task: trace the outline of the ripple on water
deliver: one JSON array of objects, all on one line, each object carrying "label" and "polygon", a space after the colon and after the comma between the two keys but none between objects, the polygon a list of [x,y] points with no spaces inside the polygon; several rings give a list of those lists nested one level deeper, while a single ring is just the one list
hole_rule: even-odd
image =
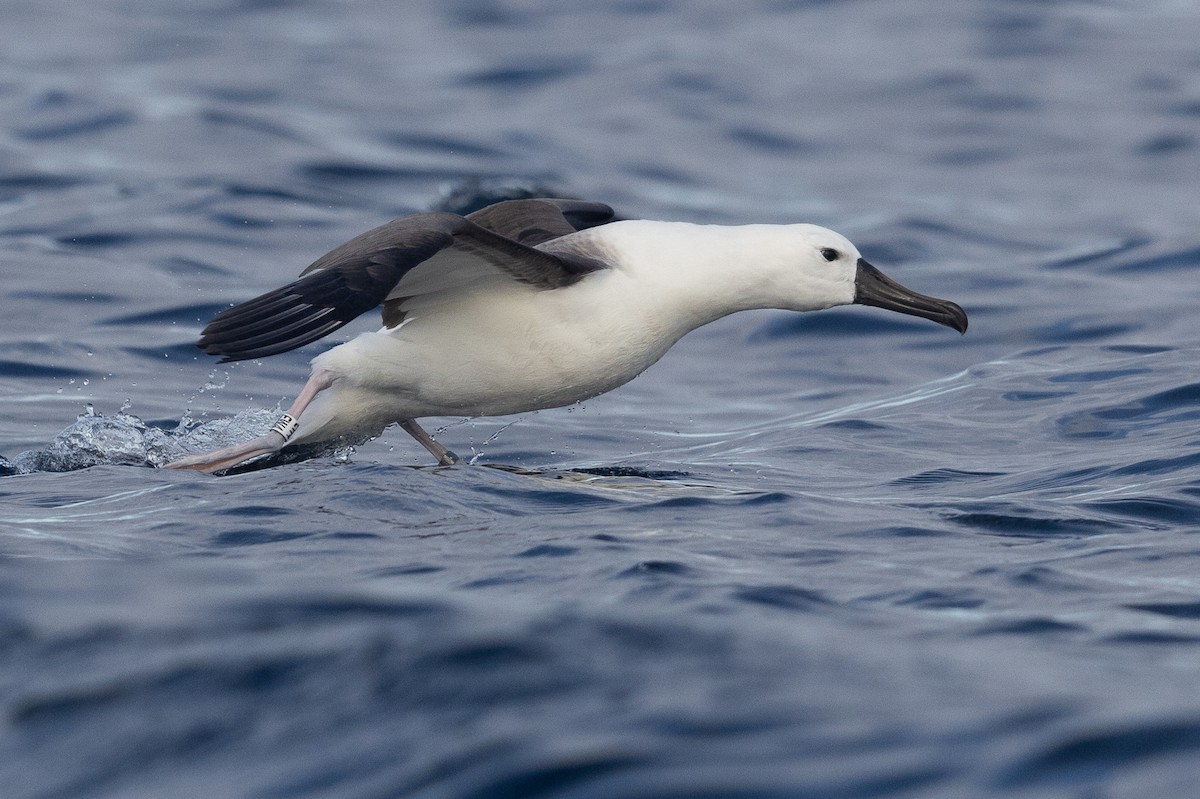
[{"label": "ripple on water", "polygon": [[0,200],[6,201],[31,195],[65,190],[85,184],[87,180],[81,176],[73,176],[44,172],[10,170],[0,177]]},{"label": "ripple on water", "polygon": [[14,132],[17,138],[32,142],[66,139],[91,135],[122,127],[128,127],[136,121],[135,115],[127,111],[78,108],[54,114],[53,119],[32,121],[15,128]]},{"label": "ripple on water", "polygon": [[[1193,383],[1110,404],[1071,412],[1060,416],[1057,421],[1063,435],[1070,438],[1122,438],[1133,432],[1168,422],[1176,422],[1200,419],[1200,383]],[[1114,370],[1114,371],[1070,376],[1084,382],[1099,382],[1142,374],[1141,370]]]},{"label": "ripple on water", "polygon": [[1066,622],[1043,616],[1031,616],[1023,618],[989,622],[977,628],[973,634],[979,636],[1011,635],[1022,636],[1028,635],[1039,636],[1053,636],[1088,632],[1089,627],[1071,622]]},{"label": "ripple on water", "polygon": [[585,60],[573,57],[568,59],[544,59],[542,64],[530,64],[528,58],[524,58],[518,63],[508,66],[492,68],[462,74],[457,81],[460,86],[521,91],[536,88],[541,85],[558,81],[571,76],[585,72],[591,68]]},{"label": "ripple on water", "polygon": [[225,304],[203,303],[176,306],[112,317],[97,321],[103,325],[150,325],[180,323],[190,325],[206,320],[229,306]]},{"label": "ripple on water", "polygon": [[735,589],[732,593],[732,598],[737,601],[782,610],[797,612],[827,611],[836,604],[821,592],[790,585],[769,585],[765,586],[748,586]]},{"label": "ripple on water", "polygon": [[[1200,448],[1195,451],[1175,457],[1142,459],[1110,470],[1111,475],[1121,477],[1133,475],[1152,475],[1181,473],[1197,466],[1200,462]],[[1199,446],[1200,442],[1196,442],[1191,446]]]},{"label": "ripple on water", "polygon": [[1146,248],[1158,250],[1136,258],[1119,260],[1110,271],[1117,274],[1129,273],[1147,275],[1157,273],[1169,273],[1190,270],[1200,264],[1200,248],[1192,246]]},{"label": "ripple on water", "polygon": [[[1037,514],[1022,510],[1006,510],[1011,506],[993,505],[991,510],[982,509],[965,512],[950,512],[943,514],[946,520],[970,529],[993,535],[1021,538],[1062,538],[1087,537],[1128,530],[1128,526],[1111,520],[1096,518]],[[983,508],[987,507],[988,503],[983,503]]]},{"label": "ripple on water", "polygon": [[1140,236],[1134,236],[1089,245],[1059,256],[1042,264],[1043,268],[1053,270],[1083,268],[1091,268],[1098,264],[1104,265],[1114,260],[1121,261],[1120,256],[1137,252],[1151,243],[1151,239]]},{"label": "ripple on water", "polygon": [[95,372],[67,367],[53,366],[25,361],[0,360],[0,376],[16,378],[35,379],[80,379],[98,377]]},{"label": "ripple on water", "polygon": [[1171,603],[1137,603],[1125,605],[1129,609],[1141,611],[1174,619],[1195,620],[1200,620],[1200,602],[1173,602]]},{"label": "ripple on water", "polygon": [[906,485],[914,487],[925,487],[934,488],[946,483],[975,482],[1005,476],[1004,472],[992,472],[963,470],[948,468],[940,468],[898,478],[892,481],[890,485]]},{"label": "ripple on water", "polygon": [[1200,503],[1152,496],[1143,496],[1101,500],[1083,503],[1082,507],[1108,514],[1131,517],[1160,529],[1186,527],[1200,520]]},{"label": "ripple on water", "polygon": [[1057,730],[1048,742],[1001,774],[998,781],[1002,789],[1025,788],[1042,784],[1049,786],[1064,786],[1076,783],[1083,774],[1093,780],[1099,775],[1111,775],[1134,764],[1146,762],[1176,753],[1200,751],[1200,719],[1185,717],[1173,720],[1120,720],[1104,724],[1095,721],[1073,729]]}]

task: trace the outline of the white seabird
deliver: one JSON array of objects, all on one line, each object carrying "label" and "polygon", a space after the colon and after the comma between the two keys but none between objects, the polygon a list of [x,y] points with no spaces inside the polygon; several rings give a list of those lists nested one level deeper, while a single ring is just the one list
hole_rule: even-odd
[{"label": "white seabird", "polygon": [[217,314],[206,327],[197,346],[227,362],[284,353],[321,338],[381,304],[384,325],[314,357],[310,378],[288,410],[267,434],[244,444],[185,458],[168,466],[216,472],[293,444],[364,439],[396,422],[444,465],[458,458],[424,431],[415,420],[427,416],[496,416],[569,405],[612,390],[639,375],[688,332],[736,311],[771,308],[806,312],[857,302],[926,318],[965,333],[968,317],[956,303],[915,293],[881,274],[844,236],[812,224],[723,226],[654,221],[611,221],[614,211],[604,204],[547,198],[501,202],[465,216],[439,212],[422,213],[388,222],[349,241],[312,263],[294,282]]}]

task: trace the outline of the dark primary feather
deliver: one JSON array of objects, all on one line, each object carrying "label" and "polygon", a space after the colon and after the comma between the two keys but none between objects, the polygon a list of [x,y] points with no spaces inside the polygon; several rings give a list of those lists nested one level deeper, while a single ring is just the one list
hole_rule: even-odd
[{"label": "dark primary feather", "polygon": [[574,255],[545,253],[532,246],[558,237],[613,218],[609,206],[581,201],[552,199],[508,201],[484,208],[466,218],[450,213],[425,213],[398,219],[364,233],[329,252],[304,270],[296,281],[217,314],[205,328],[197,346],[206,353],[222,356],[222,362],[263,357],[288,351],[320,339],[382,303],[410,270],[452,245],[477,256],[520,281],[545,290],[569,285],[604,264]]}]

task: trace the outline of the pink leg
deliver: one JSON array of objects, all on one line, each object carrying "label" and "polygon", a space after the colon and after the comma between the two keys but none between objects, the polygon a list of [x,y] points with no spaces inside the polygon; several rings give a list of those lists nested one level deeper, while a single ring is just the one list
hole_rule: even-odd
[{"label": "pink leg", "polygon": [[460,461],[459,457],[431,437],[424,429],[419,426],[414,419],[400,421],[399,426],[432,454],[441,466],[452,465]]},{"label": "pink leg", "polygon": [[333,384],[336,375],[326,370],[316,370],[311,376],[286,413],[272,426],[271,430],[264,435],[245,443],[181,459],[168,464],[163,468],[188,469],[210,473],[230,468],[252,458],[276,452],[282,448],[295,432],[298,419],[317,394]]}]

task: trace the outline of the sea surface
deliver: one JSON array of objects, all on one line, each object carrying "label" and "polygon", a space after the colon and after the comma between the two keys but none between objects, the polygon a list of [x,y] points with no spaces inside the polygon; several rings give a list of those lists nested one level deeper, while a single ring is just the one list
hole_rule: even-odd
[{"label": "sea surface", "polygon": [[[309,0],[6,0],[0,3],[0,691],[0,794],[6,799],[89,797],[867,798],[1006,797],[1132,798],[1200,796],[1200,21],[1200,7],[1186,0],[793,1]],[[212,313],[282,284],[342,240],[404,213],[526,194],[562,194],[610,203],[622,217],[725,223],[814,221],[846,233],[879,268],[916,290],[961,302],[972,319],[968,334],[872,308],[737,314],[693,333],[632,384],[579,406],[497,419],[430,419],[425,426],[471,462],[441,469],[402,432],[305,460],[217,477],[153,469],[184,445],[256,435],[301,386],[313,354],[378,322],[365,318],[333,340],[263,361],[218,366],[193,345]]]}]

